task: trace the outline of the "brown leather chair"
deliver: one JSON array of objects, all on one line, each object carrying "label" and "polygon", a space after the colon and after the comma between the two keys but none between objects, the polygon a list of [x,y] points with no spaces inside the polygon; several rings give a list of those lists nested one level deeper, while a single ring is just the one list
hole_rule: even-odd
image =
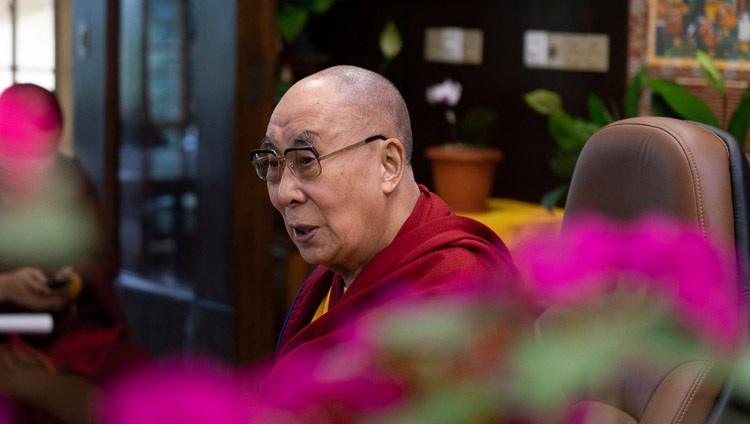
[{"label": "brown leather chair", "polygon": [[[750,239],[748,227],[748,170],[747,161],[737,142],[725,132],[705,125],[664,117],[639,117],[615,122],[599,130],[587,142],[578,160],[566,202],[562,231],[563,237],[570,219],[593,211],[625,222],[639,217],[646,212],[657,212],[694,223],[703,235],[717,235],[738,245],[737,267],[743,285],[742,290],[747,294],[748,244]],[[727,376],[719,375],[709,361],[696,360],[641,374],[636,370],[627,370],[622,381],[617,381],[618,390],[615,398],[598,398],[594,396],[578,404],[590,412],[588,423],[695,423],[720,422],[728,394]],[[543,316],[544,325],[553,324],[554,318]]]}]

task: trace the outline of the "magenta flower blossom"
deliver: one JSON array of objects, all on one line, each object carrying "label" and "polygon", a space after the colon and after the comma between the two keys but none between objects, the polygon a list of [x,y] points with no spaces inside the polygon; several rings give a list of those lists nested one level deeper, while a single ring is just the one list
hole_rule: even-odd
[{"label": "magenta flower blossom", "polygon": [[[529,307],[525,293],[516,296],[506,289],[484,287],[480,281],[465,281],[451,290],[426,296],[407,285],[384,294],[360,313],[350,316],[325,345],[303,345],[284,356],[268,371],[254,367],[241,375],[208,363],[169,363],[135,372],[105,388],[97,409],[97,424],[166,423],[318,424],[470,422],[585,423],[587,409],[568,409],[568,401],[582,390],[589,391],[621,363],[641,359],[638,355],[687,354],[704,351],[702,343],[733,350],[744,328],[733,250],[696,232],[693,226],[653,215],[627,224],[610,222],[598,216],[570,223],[562,237],[536,237],[522,242],[514,252],[516,263],[529,285],[534,303],[588,308],[611,315],[614,326],[579,321],[578,316],[545,334],[545,344],[538,344],[535,308]],[[580,375],[571,375],[559,365],[583,357],[574,368]],[[550,381],[559,381],[566,397],[555,386],[550,392]],[[621,323],[636,323],[618,332]],[[250,383],[262,378],[259,390]],[[579,333],[594,334],[588,338],[578,338]],[[623,334],[628,344],[618,344]],[[658,346],[665,335],[666,346]]]},{"label": "magenta flower blossom", "polygon": [[53,94],[38,86],[31,84],[14,84],[0,94],[0,151],[4,157],[8,156],[19,159],[24,158],[35,158],[52,154],[57,146],[63,122],[61,113]]},{"label": "magenta flower blossom", "polygon": [[543,304],[577,304],[608,293],[615,289],[635,291],[644,289],[672,308],[676,317],[708,342],[730,350],[736,348],[742,332],[742,309],[733,251],[719,240],[707,240],[691,225],[656,216],[645,217],[630,224],[617,224],[591,216],[570,224],[560,238],[542,237],[526,240],[516,250],[515,259],[528,281],[536,299]]},{"label": "magenta flower blossom", "polygon": [[6,185],[20,192],[26,191],[36,183],[40,176],[52,166],[62,128],[63,120],[62,113],[53,94],[41,87],[33,84],[15,84],[0,93],[0,177]]},{"label": "magenta flower blossom", "polygon": [[377,369],[373,351],[355,339],[342,339],[342,341],[329,349],[312,351],[308,349],[300,349],[283,358],[283,366],[277,367],[272,379],[263,386],[263,391],[259,393],[254,412],[254,423],[272,423],[279,422],[277,416],[294,417],[294,422],[305,423],[309,422],[322,423],[344,423],[355,422],[356,417],[364,417],[398,404],[402,397],[402,388],[388,376]]},{"label": "magenta flower blossom", "polygon": [[250,399],[234,376],[225,369],[208,361],[175,361],[143,368],[133,371],[104,389],[95,411],[97,424],[201,424],[212,423],[235,424],[249,424]]}]

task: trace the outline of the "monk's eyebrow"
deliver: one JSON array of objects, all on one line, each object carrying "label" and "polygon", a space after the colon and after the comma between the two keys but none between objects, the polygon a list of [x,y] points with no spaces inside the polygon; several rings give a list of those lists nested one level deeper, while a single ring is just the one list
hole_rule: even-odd
[{"label": "monk's eyebrow", "polygon": [[270,150],[277,151],[279,150],[275,143],[269,138],[268,137],[264,137],[261,144],[261,149],[265,149]]},{"label": "monk's eyebrow", "polygon": [[[299,147],[312,146],[315,140],[319,139],[316,133],[309,131],[302,131],[292,137],[289,141],[289,147]],[[278,153],[282,151],[278,145],[270,138],[267,136],[263,138],[261,145],[261,149],[273,150]]]},{"label": "monk's eyebrow", "polygon": [[302,146],[312,146],[314,141],[319,138],[315,132],[309,131],[303,131],[293,136],[290,140],[290,145],[295,147]]}]

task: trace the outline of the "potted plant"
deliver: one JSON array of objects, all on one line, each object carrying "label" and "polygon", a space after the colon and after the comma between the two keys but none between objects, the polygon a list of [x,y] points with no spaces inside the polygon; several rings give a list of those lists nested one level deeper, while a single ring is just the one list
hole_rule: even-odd
[{"label": "potted plant", "polygon": [[426,151],[426,156],[431,163],[435,192],[447,202],[454,211],[470,213],[487,211],[486,201],[492,190],[496,163],[503,158],[502,150],[488,145],[491,135],[491,128],[496,118],[494,111],[483,108],[471,108],[458,120],[454,109],[461,97],[462,84],[447,78],[444,82],[428,87],[426,91],[427,103],[444,107],[446,120],[449,125],[449,137],[444,143],[429,147]]}]

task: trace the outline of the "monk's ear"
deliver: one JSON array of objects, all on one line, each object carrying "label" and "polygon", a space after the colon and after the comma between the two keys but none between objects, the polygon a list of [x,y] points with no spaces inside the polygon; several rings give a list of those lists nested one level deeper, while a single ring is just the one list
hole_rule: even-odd
[{"label": "monk's ear", "polygon": [[384,142],[385,145],[382,151],[381,162],[383,173],[383,189],[386,194],[393,192],[400,182],[402,178],[406,164],[405,159],[405,151],[402,143],[397,139],[389,139]]}]

